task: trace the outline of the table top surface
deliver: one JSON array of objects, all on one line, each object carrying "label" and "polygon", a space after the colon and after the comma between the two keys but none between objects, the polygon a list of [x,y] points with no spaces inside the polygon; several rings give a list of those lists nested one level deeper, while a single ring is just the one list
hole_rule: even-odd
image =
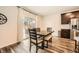
[{"label": "table top surface", "polygon": [[42,35],[47,35],[53,33],[55,31],[49,32],[45,31],[41,31],[36,33]]}]

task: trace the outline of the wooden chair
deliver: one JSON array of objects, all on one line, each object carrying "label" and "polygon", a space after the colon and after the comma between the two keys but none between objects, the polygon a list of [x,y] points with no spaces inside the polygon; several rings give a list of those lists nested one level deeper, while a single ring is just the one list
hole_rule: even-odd
[{"label": "wooden chair", "polygon": [[47,32],[52,32],[49,36],[48,34],[47,41],[48,39],[51,43],[52,41],[52,36],[53,38],[52,34],[54,31],[53,32],[51,27],[48,27],[47,30]]},{"label": "wooden chair", "polygon": [[32,44],[36,46],[36,53],[37,53],[39,48],[42,48],[42,45],[40,47],[39,44],[42,44],[43,41],[43,37],[39,35],[37,35],[37,32],[35,28],[32,29],[29,29],[30,41],[30,51],[31,53],[31,48]]},{"label": "wooden chair", "polygon": [[[48,42],[52,42],[52,33],[50,34],[45,37],[45,41],[47,42],[47,49],[48,47]],[[47,30],[47,32],[52,32],[52,28],[48,27]]]},{"label": "wooden chair", "polygon": [[51,27],[47,27],[47,32],[52,32],[52,28]]},{"label": "wooden chair", "polygon": [[40,28],[36,28],[36,31],[39,32],[41,31]]}]

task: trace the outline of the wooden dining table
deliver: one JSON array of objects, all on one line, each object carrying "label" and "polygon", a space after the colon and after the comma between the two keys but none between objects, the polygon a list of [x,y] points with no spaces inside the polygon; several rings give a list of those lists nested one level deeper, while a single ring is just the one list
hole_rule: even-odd
[{"label": "wooden dining table", "polygon": [[45,37],[47,37],[47,36],[52,34],[54,31],[50,32],[45,31],[41,31],[36,33],[38,34],[36,35],[39,35],[43,37],[42,48],[43,49],[46,47],[44,41],[45,43]]}]

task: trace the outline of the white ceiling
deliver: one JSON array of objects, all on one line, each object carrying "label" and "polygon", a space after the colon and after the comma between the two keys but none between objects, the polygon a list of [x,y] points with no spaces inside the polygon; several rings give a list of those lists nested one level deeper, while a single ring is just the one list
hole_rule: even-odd
[{"label": "white ceiling", "polygon": [[61,13],[73,10],[77,10],[78,9],[79,11],[79,6],[23,6],[25,9],[33,13],[44,16],[57,13]]}]

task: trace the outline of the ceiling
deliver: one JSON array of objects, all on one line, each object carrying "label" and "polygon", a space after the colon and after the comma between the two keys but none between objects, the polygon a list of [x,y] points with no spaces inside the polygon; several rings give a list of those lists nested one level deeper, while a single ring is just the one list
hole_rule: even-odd
[{"label": "ceiling", "polygon": [[22,6],[22,7],[31,12],[39,15],[44,16],[57,13],[61,13],[73,10],[79,10],[79,6]]}]

